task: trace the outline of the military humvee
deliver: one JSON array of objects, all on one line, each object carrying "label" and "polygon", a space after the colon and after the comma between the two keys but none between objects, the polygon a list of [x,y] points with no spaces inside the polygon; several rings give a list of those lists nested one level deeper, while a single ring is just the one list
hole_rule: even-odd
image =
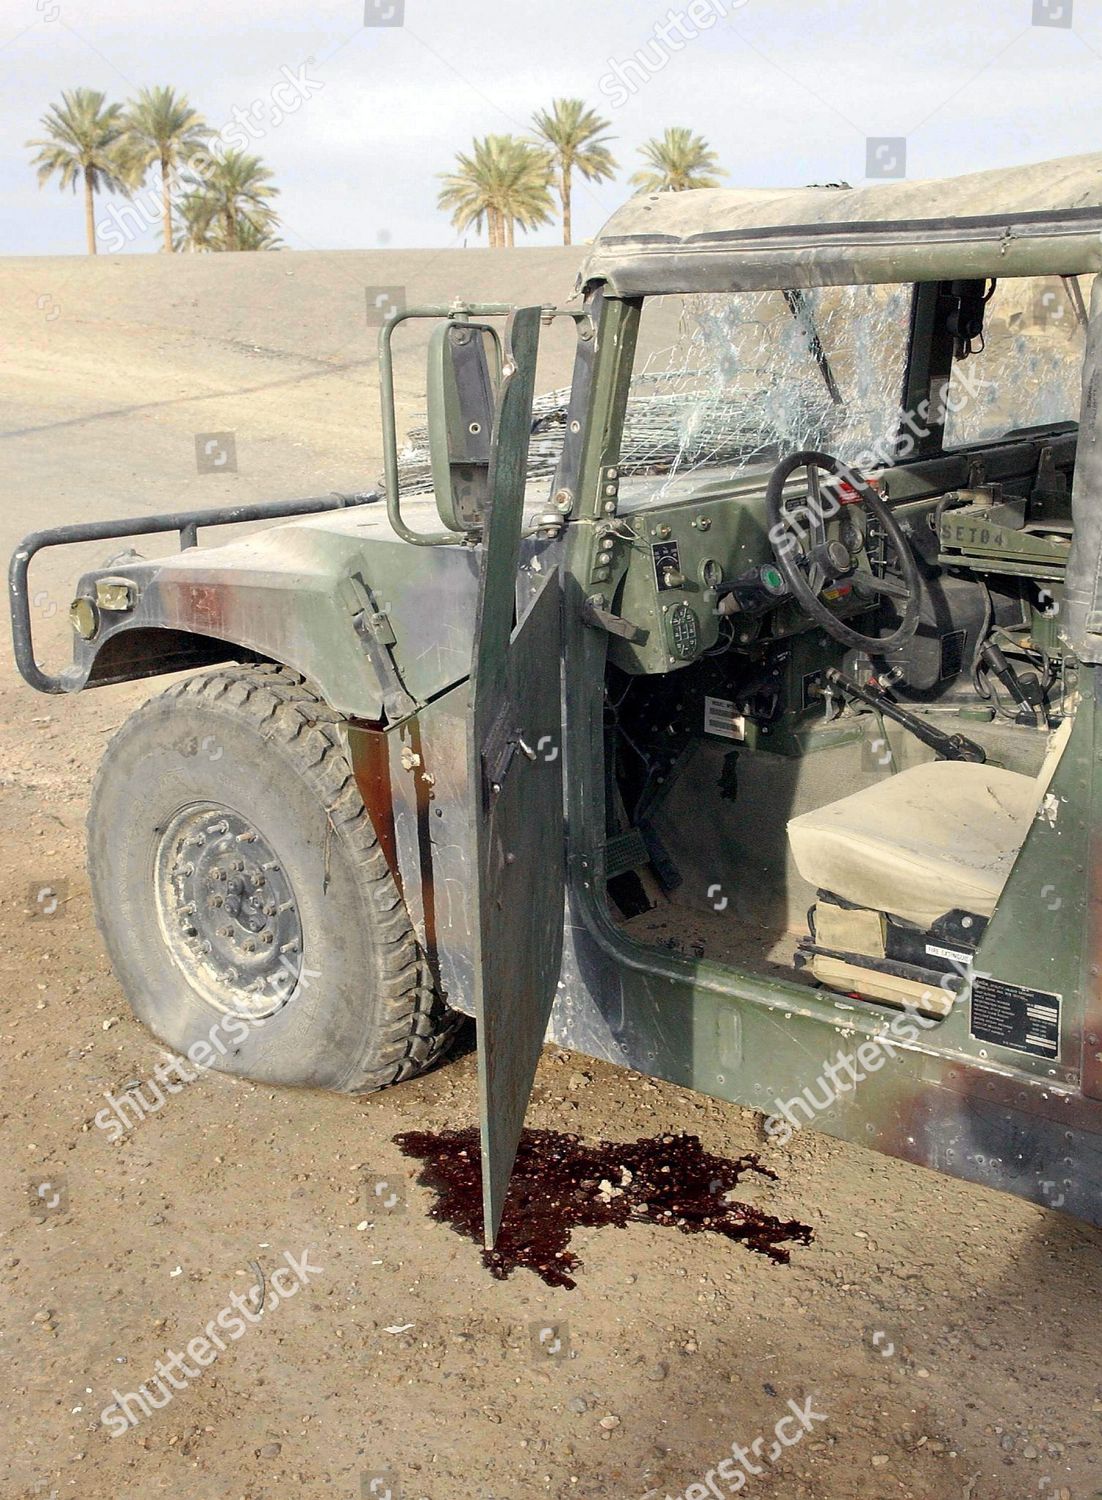
[{"label": "military humvee", "polygon": [[[1102,271],[1102,155],[939,182],[767,192],[703,191],[636,198],[613,218],[587,256],[575,309],[478,307],[403,310],[381,332],[386,512],[357,496],[63,528],[27,537],[11,564],[16,659],[28,683],[53,694],[201,667],[135,713],[112,740],[93,792],[88,844],[97,918],[121,984],[141,1021],[191,1061],[268,1082],[363,1092],[408,1078],[439,1058],[461,1011],[477,1018],[486,1236],[493,1241],[543,1037],[758,1110],[779,1143],[806,1125],[1102,1223],[1102,293],[1079,282]],[[43,547],[158,531],[180,532],[179,555],[86,573],[74,599],[75,664],[55,678],[35,664],[27,568]],[[399,477],[391,355],[395,327],[413,317],[435,318],[427,371],[435,529],[413,526]],[[559,315],[574,319],[577,352],[557,471],[540,495],[527,480],[540,328]],[[675,299],[682,343],[667,362],[680,414],[675,450],[627,460],[624,423],[643,397],[647,317]],[[200,529],[280,517],[286,523],[202,549]]]}]

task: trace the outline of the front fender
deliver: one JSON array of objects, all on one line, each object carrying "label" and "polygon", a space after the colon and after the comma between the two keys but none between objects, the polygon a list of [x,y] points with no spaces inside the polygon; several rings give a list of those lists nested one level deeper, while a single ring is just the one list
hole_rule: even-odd
[{"label": "front fender", "polygon": [[[395,536],[383,516],[357,510],[310,516],[214,548],[190,548],[167,559],[90,572],[81,579],[77,596],[96,603],[97,585],[107,578],[130,583],[129,607],[121,611],[96,607],[98,630],[92,641],[77,640],[74,663],[63,679],[68,691],[224,660],[246,653],[279,662],[307,676],[333,708],[347,717],[377,722],[402,718],[469,676],[478,586],[478,552],[467,546],[412,547]],[[129,591],[116,588],[113,598],[127,600]]]}]

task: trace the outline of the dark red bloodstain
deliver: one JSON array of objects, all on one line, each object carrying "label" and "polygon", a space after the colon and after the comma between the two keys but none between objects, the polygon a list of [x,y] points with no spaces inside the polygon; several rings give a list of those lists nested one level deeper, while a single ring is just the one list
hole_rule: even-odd
[{"label": "dark red bloodstain", "polygon": [[[503,1280],[519,1267],[531,1269],[549,1285],[573,1289],[580,1260],[568,1247],[574,1228],[639,1222],[667,1226],[685,1233],[714,1232],[780,1262],[789,1262],[789,1245],[811,1243],[812,1228],[794,1220],[782,1220],[746,1203],[728,1200],[725,1195],[750,1173],[777,1181],[777,1174],[762,1165],[755,1154],[729,1159],[705,1152],[698,1137],[688,1134],[664,1135],[628,1143],[601,1141],[590,1145],[571,1134],[535,1129],[523,1133],[495,1250],[482,1251],[484,1262],[495,1277]],[[394,1138],[405,1155],[423,1162],[418,1181],[439,1195],[431,1215],[480,1245],[483,1237],[479,1135],[475,1128],[430,1133],[411,1130]]]}]

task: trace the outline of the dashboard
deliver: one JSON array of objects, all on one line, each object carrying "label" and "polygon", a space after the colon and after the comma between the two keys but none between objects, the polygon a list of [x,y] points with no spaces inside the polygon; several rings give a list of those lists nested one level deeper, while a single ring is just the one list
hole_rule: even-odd
[{"label": "dashboard", "polygon": [[[734,648],[750,649],[755,643],[783,639],[817,628],[792,599],[775,560],[768,533],[763,482],[760,477],[695,486],[692,494],[663,504],[642,504],[632,509],[627,495],[618,517],[603,528],[598,545],[598,569],[592,586],[608,591],[613,611],[636,630],[633,639],[610,637],[610,661],[630,675],[666,674],[688,666],[728,638]],[[841,619],[866,611],[871,606],[843,584],[824,600]]]}]

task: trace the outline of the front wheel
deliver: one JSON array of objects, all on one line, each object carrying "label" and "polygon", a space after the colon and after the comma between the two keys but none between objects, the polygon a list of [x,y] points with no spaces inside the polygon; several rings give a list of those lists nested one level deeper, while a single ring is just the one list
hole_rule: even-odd
[{"label": "front wheel", "polygon": [[442,1054],[460,1019],[435,995],[401,898],[359,794],[342,742],[338,716],[296,675],[277,667],[241,666],[192,677],[147,703],[126,722],[109,746],[94,785],[89,822],[89,863],[97,922],[120,983],[136,1016],[160,1039],[193,1062],[264,1082],[364,1093],[421,1073]]}]

